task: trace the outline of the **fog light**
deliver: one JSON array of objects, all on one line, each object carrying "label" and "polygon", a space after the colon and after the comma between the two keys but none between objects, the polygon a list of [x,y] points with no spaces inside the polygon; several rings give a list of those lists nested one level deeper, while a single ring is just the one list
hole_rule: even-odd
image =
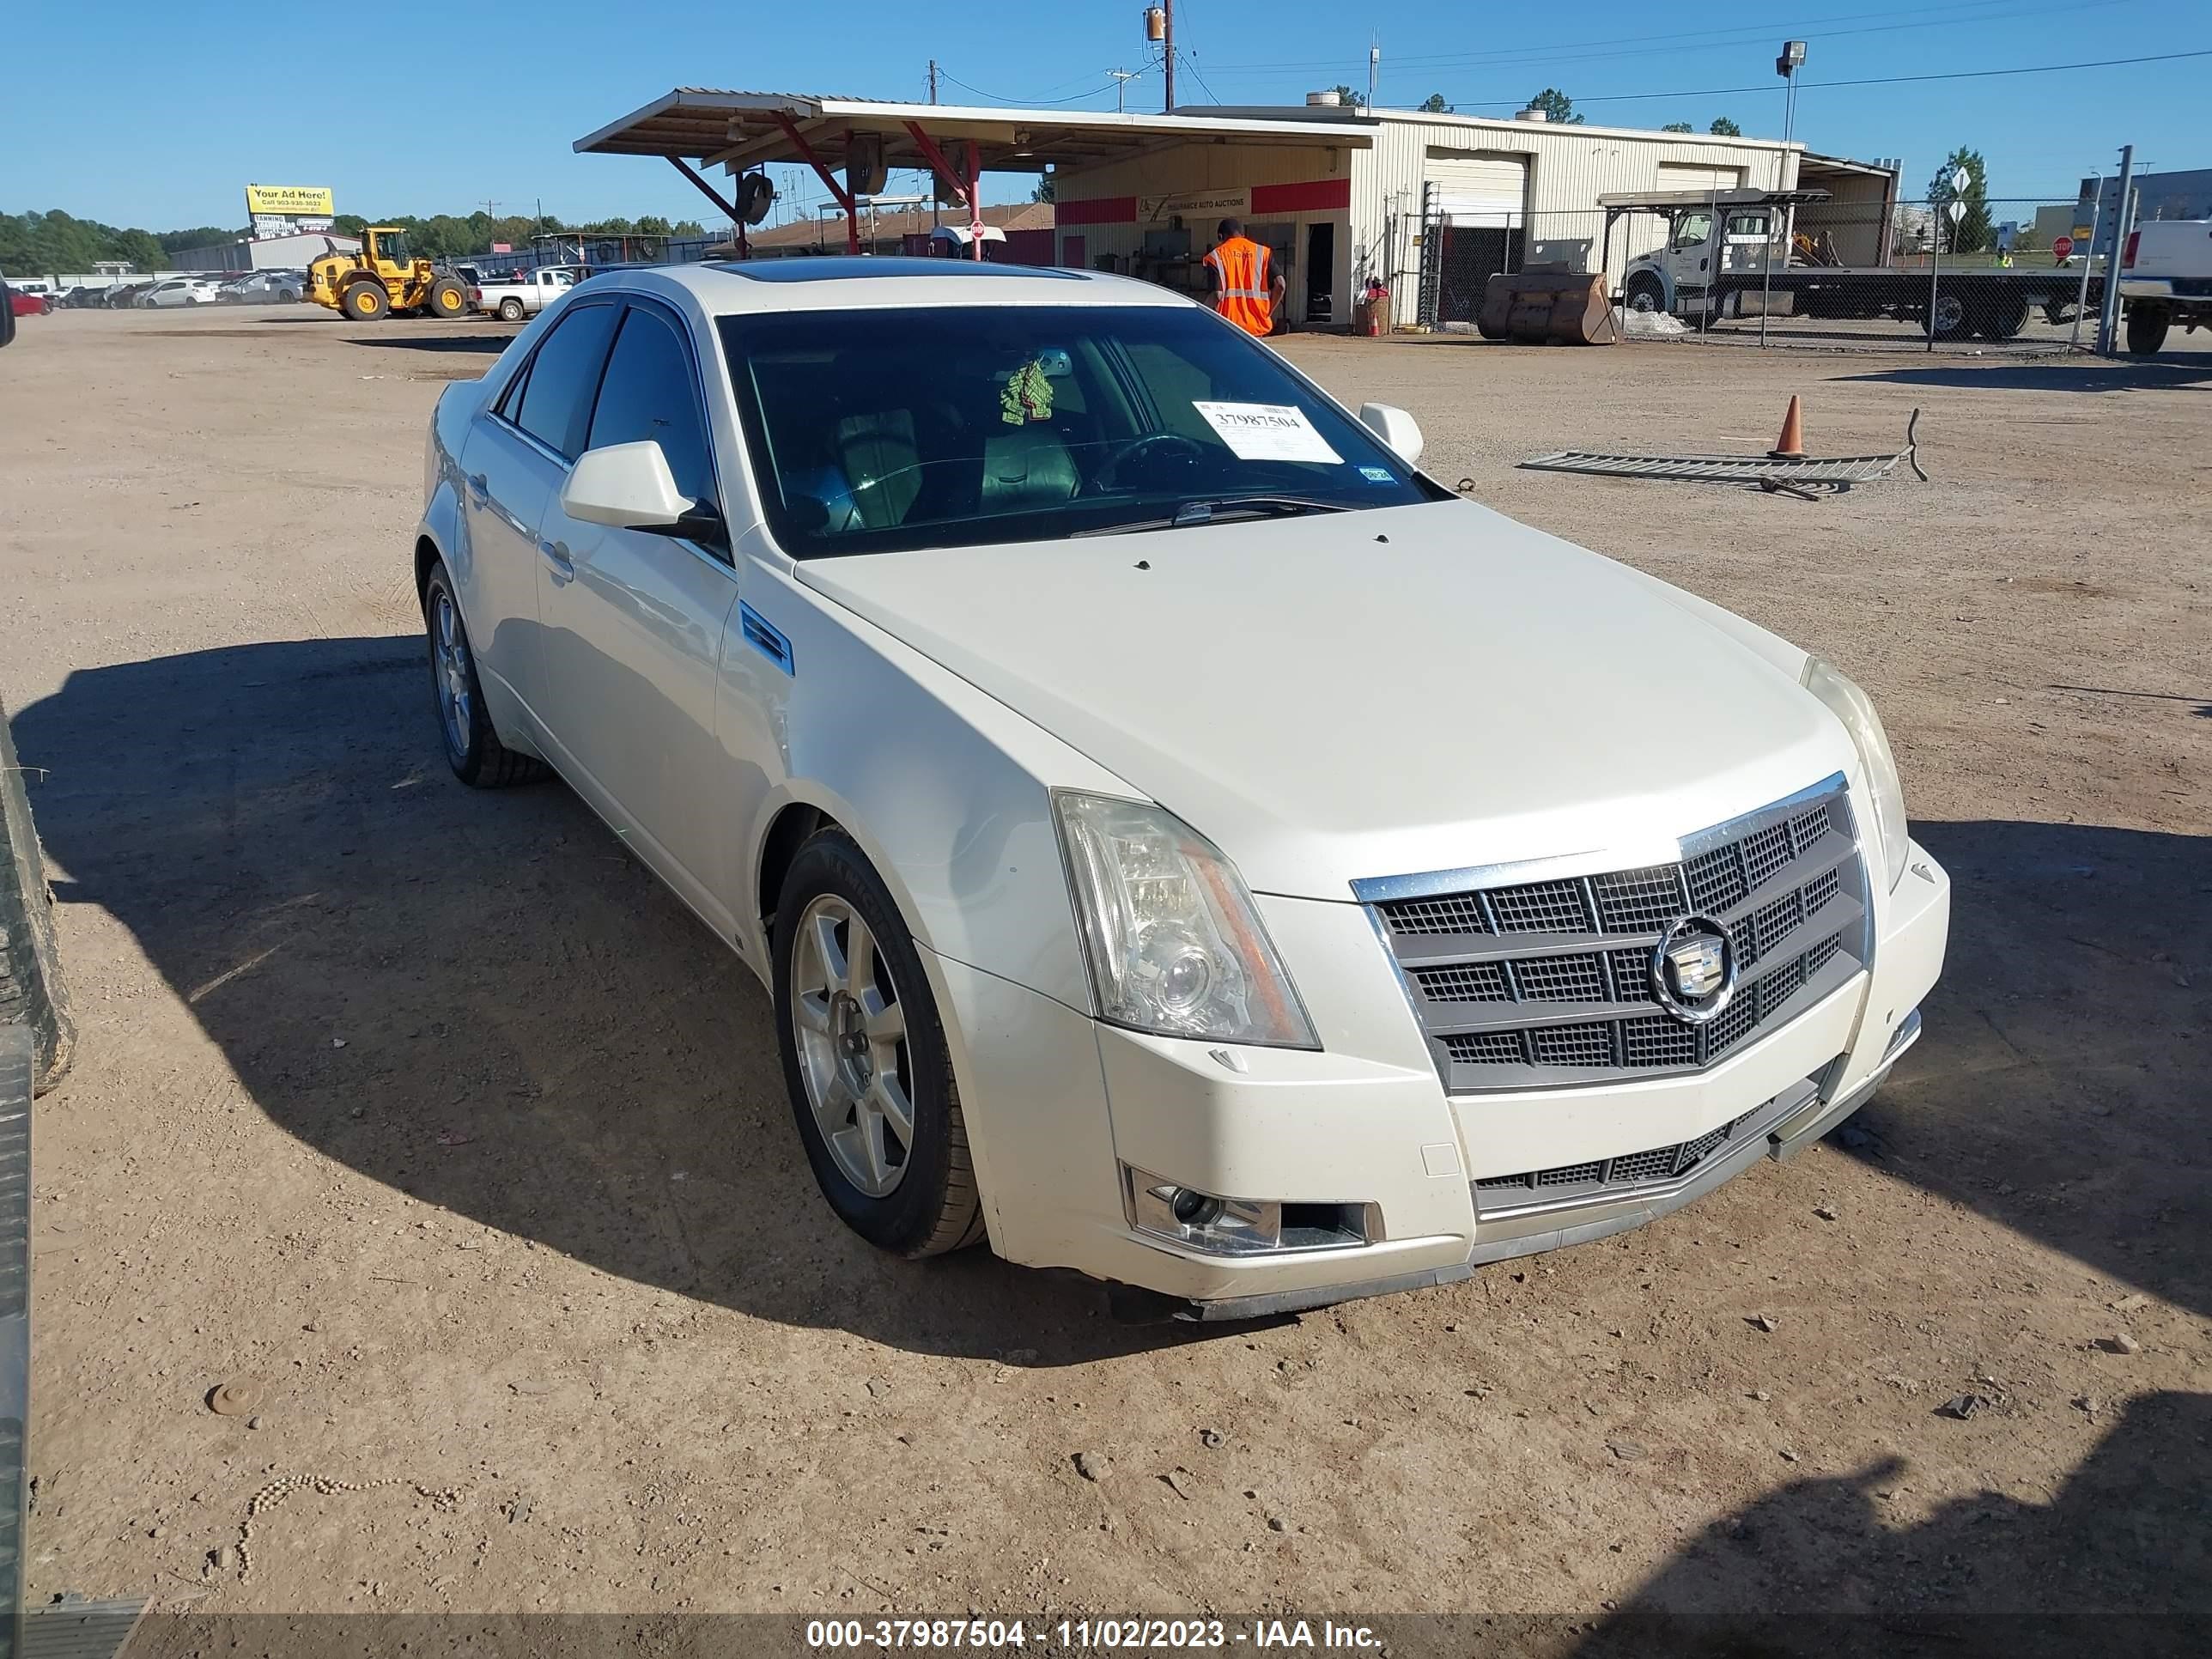
[{"label": "fog light", "polygon": [[1136,1231],[1211,1254],[1243,1255],[1286,1251],[1348,1248],[1381,1241],[1383,1236],[1379,1206],[1370,1203],[1322,1204],[1237,1199],[1212,1194],[1125,1165],[1122,1169],[1127,1218]]},{"label": "fog light", "polygon": [[1169,1201],[1170,1212],[1177,1222],[1187,1227],[1202,1227],[1217,1221],[1222,1215],[1224,1207],[1221,1200],[1192,1188],[1170,1188],[1173,1195]]}]

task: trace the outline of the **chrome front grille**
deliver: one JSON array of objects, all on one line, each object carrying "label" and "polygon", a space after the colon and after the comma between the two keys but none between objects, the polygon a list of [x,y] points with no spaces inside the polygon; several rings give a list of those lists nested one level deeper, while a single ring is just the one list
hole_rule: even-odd
[{"label": "chrome front grille", "polygon": [[[1513,867],[1356,883],[1401,972],[1448,1089],[1458,1092],[1521,1089],[1701,1070],[1795,1018],[1862,969],[1869,957],[1863,871],[1845,783],[1840,773],[1799,795],[1681,840],[1677,860],[1665,864],[1559,875],[1553,861],[1540,881],[1512,881]],[[1727,933],[1738,977],[1722,1012],[1700,1024],[1686,1020],[1662,1001],[1653,984],[1652,958],[1668,925],[1689,915],[1709,918]]]}]

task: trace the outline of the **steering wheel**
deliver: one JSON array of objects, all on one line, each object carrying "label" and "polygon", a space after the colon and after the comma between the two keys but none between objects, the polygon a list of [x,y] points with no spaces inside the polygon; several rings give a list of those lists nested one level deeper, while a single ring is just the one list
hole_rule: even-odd
[{"label": "steering wheel", "polygon": [[1169,486],[1176,482],[1176,474],[1195,467],[1206,458],[1206,447],[1196,440],[1176,433],[1155,433],[1133,440],[1115,452],[1100,470],[1085,493],[1097,493],[1122,486],[1121,470],[1129,466],[1154,474],[1152,482]]}]

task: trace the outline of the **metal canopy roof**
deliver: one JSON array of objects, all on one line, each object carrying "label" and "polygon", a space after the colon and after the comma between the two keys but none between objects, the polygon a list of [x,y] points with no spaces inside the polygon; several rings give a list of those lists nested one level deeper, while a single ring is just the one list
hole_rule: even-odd
[{"label": "metal canopy roof", "polygon": [[1725,188],[1716,190],[1671,190],[1600,194],[1599,205],[1607,210],[1629,211],[1643,210],[1662,211],[1678,207],[1779,205],[1815,204],[1831,200],[1831,193],[1824,189],[1764,190],[1747,188]]},{"label": "metal canopy roof", "polygon": [[736,173],[763,164],[806,161],[778,118],[784,117],[824,159],[842,165],[848,136],[870,135],[881,137],[887,167],[928,169],[932,162],[906,128],[916,123],[935,143],[969,139],[977,144],[980,171],[1041,172],[1048,166],[1071,170],[1184,143],[1266,145],[1303,143],[1366,149],[1373,143],[1374,126],[1303,119],[1048,110],[906,103],[806,94],[750,92],[686,88],[676,89],[574,143],[575,152],[687,158]]}]

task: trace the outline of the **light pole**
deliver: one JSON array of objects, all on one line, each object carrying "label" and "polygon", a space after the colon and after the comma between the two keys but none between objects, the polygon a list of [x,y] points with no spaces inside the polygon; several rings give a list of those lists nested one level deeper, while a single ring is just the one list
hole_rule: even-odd
[{"label": "light pole", "polygon": [[[1803,40],[1786,40],[1776,61],[1777,72],[1785,80],[1785,124],[1782,151],[1778,161],[1777,187],[1781,188],[1780,169],[1787,165],[1792,173],[1791,187],[1796,183],[1789,149],[1794,128],[1795,72],[1806,60],[1807,46]],[[1760,344],[1765,346],[1770,305],[1773,243],[1770,223],[1762,279],[1762,301],[1760,321]],[[1794,204],[1784,204],[1784,234],[1785,265],[1794,231]],[[1727,246],[1724,235],[1721,246]]]},{"label": "light pole", "polygon": [[2126,235],[2134,162],[2132,144],[2122,147],[2114,204],[2112,235],[2106,250],[2097,348],[2100,356],[2110,356],[2114,349],[2116,331],[2121,314],[2119,278]]}]

